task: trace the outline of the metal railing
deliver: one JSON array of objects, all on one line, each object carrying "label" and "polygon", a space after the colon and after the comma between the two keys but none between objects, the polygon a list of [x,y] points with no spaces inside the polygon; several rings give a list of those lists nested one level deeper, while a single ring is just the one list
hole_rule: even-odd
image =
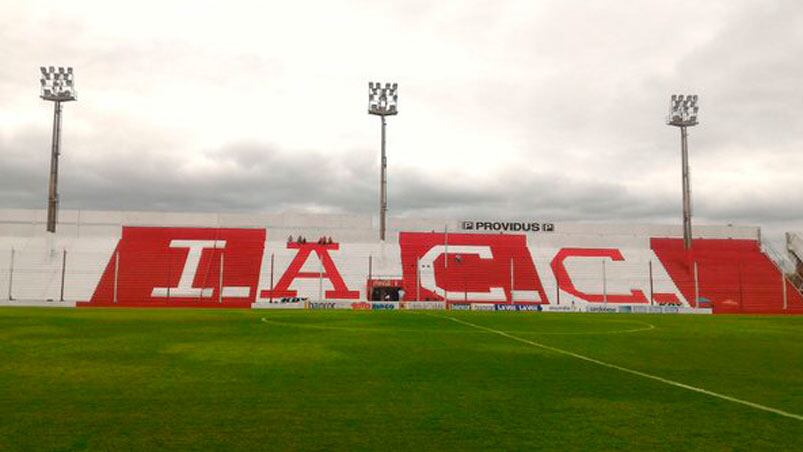
[{"label": "metal railing", "polygon": [[[767,265],[750,260],[693,265],[673,276],[656,260],[610,261],[606,259],[585,259],[581,262],[565,264],[563,282],[553,271],[555,262],[542,258],[529,260],[519,257],[501,265],[493,281],[474,264],[454,259],[445,267],[442,262],[425,264],[418,259],[405,262],[366,254],[351,254],[347,261],[340,260],[336,267],[350,292],[359,290],[359,300],[370,298],[367,288],[369,280],[403,280],[406,301],[445,300],[455,303],[483,301],[480,294],[490,286],[498,286],[499,301],[510,303],[533,301],[562,305],[584,300],[578,293],[597,295],[600,304],[614,304],[625,297],[633,297],[633,301],[652,304],[671,303],[672,295],[683,296],[693,308],[706,296],[733,300],[735,310],[748,310],[762,299],[772,298],[777,307],[782,296],[786,307],[788,277],[780,271],[777,279],[765,277],[762,281],[751,280],[750,275],[762,273],[766,275]],[[241,287],[225,287],[223,279],[245,270],[235,260],[223,259],[223,253],[213,252],[193,273],[194,277],[185,284],[181,283],[187,259],[166,260],[158,267],[121,268],[122,254],[103,251],[86,252],[66,250],[57,251],[0,249],[0,297],[15,300],[87,301],[99,290],[104,269],[108,272],[107,303],[132,302],[126,294],[132,285],[151,284],[146,293],[167,303],[187,301],[188,296],[179,290],[191,286],[198,302],[223,304],[242,297],[228,294]],[[292,253],[271,254],[263,260],[256,302],[266,301],[285,295],[273,295],[294,257]],[[302,278],[292,282],[292,292],[314,300],[325,300],[331,285],[330,274],[316,261],[310,261],[311,269],[304,269]],[[766,256],[782,256],[767,245]],[[523,272],[522,266],[535,268],[535,274]],[[155,292],[151,286],[163,288],[165,293]],[[536,295],[547,300],[535,300]]]}]

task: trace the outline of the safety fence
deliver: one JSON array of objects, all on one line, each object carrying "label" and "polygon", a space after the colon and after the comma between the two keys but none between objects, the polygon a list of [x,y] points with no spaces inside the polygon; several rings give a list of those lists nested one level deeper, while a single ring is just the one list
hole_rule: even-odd
[{"label": "safety fence", "polygon": [[519,249],[495,249],[492,257],[465,247],[455,246],[436,256],[391,248],[384,253],[365,252],[371,247],[343,246],[338,248],[269,246],[264,252],[228,254],[213,245],[208,248],[186,248],[167,251],[83,250],[0,249],[0,295],[9,300],[41,300],[89,302],[100,305],[213,306],[248,307],[271,304],[296,297],[312,302],[442,302],[449,305],[530,305],[582,307],[591,306],[647,306],[714,309],[719,312],[794,312],[802,306],[800,295],[762,253],[728,255],[715,258],[698,257],[690,261],[672,257],[662,259],[645,249],[618,250],[616,255],[564,249],[533,249],[521,254]]}]

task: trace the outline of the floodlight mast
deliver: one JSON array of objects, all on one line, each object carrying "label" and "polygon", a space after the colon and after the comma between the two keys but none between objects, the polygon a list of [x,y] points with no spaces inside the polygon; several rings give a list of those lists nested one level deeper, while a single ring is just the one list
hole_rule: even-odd
[{"label": "floodlight mast", "polygon": [[54,114],[51,153],[51,160],[48,197],[47,232],[56,233],[57,213],[59,201],[57,185],[58,181],[58,158],[60,154],[61,130],[61,116],[62,108],[61,103],[77,100],[74,84],[73,67],[40,67],[41,77],[41,90],[40,97],[44,100],[54,102]]},{"label": "floodlight mast", "polygon": [[679,127],[681,132],[682,176],[683,204],[683,237],[685,249],[690,249],[692,245],[691,212],[690,183],[689,164],[688,157],[687,128],[698,125],[697,117],[699,109],[697,104],[698,100],[698,95],[672,95],[669,116],[666,123],[671,126]]},{"label": "floodlight mast", "polygon": [[398,114],[397,106],[398,98],[398,83],[385,83],[384,88],[379,82],[369,82],[369,98],[368,113],[374,115],[380,116],[381,120],[381,159],[380,182],[380,240],[385,242],[386,236],[387,190],[387,170],[386,147],[386,121],[385,117]]}]

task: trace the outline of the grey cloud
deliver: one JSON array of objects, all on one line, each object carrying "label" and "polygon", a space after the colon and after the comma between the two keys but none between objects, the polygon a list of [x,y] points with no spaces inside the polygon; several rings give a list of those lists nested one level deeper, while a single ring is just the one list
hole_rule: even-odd
[{"label": "grey cloud", "polygon": [[[203,211],[317,211],[369,214],[376,212],[378,187],[377,163],[360,151],[339,155],[307,153],[303,159],[269,145],[249,143],[228,146],[202,154],[211,170],[194,168],[181,157],[159,150],[147,150],[135,144],[104,153],[104,146],[78,155],[65,154],[62,158],[61,197],[64,208]],[[398,167],[389,172],[390,213],[401,216],[542,218],[552,221],[603,221],[676,222],[679,216],[679,198],[661,193],[633,193],[613,179],[576,180],[564,174],[529,171],[509,171],[499,174],[489,182],[458,178],[442,178],[420,173],[413,167]],[[5,207],[41,208],[45,206],[48,160],[48,137],[31,132],[1,141],[5,163],[0,170],[0,200]],[[697,197],[696,208],[701,221],[724,222],[791,221],[799,214],[787,206],[789,198],[778,199],[767,194],[724,206],[714,195]]]},{"label": "grey cloud", "polygon": [[701,126],[707,130],[698,132],[702,152],[728,153],[735,147],[747,147],[761,153],[787,145],[803,142],[803,119],[798,113],[803,107],[803,92],[800,88],[800,81],[803,76],[803,64],[797,56],[803,53],[803,9],[797,1],[780,0],[769,2],[757,2],[742,10],[711,40],[679,60],[673,82],[678,86],[683,84],[693,86],[701,95]]},{"label": "grey cloud", "polygon": [[[335,155],[306,152],[303,159],[294,153],[282,152],[273,146],[254,143],[231,145],[204,153],[205,167],[199,168],[168,150],[148,148],[144,142],[129,142],[115,148],[102,143],[84,144],[80,153],[66,149],[61,161],[61,186],[62,206],[66,208],[240,211],[327,210],[339,212],[372,213],[376,210],[378,187],[378,164],[361,151]],[[411,166],[390,169],[389,195],[391,213],[401,215],[489,215],[530,216],[536,214],[564,219],[601,218],[619,213],[624,216],[649,214],[652,209],[614,183],[572,180],[562,175],[512,172],[498,175],[489,183],[469,179],[441,178],[422,173]],[[7,207],[40,207],[44,204],[47,179],[49,139],[42,131],[31,132],[3,140],[1,149],[6,163],[0,170],[0,198]]]}]

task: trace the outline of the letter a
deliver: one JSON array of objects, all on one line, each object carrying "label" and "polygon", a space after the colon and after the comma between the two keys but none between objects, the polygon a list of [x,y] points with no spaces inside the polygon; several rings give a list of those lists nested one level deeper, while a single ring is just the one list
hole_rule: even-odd
[{"label": "letter a", "polygon": [[[329,299],[359,299],[359,291],[353,291],[349,290],[332,259],[328,250],[338,250],[340,245],[336,243],[328,244],[306,243],[288,243],[286,248],[299,250],[285,272],[272,290],[262,290],[259,298],[297,297],[297,290],[289,289],[296,278],[306,278],[313,279],[324,278],[329,280],[334,290],[325,291],[325,297]],[[301,272],[303,266],[313,251],[316,253],[322,264],[323,272]]]}]

